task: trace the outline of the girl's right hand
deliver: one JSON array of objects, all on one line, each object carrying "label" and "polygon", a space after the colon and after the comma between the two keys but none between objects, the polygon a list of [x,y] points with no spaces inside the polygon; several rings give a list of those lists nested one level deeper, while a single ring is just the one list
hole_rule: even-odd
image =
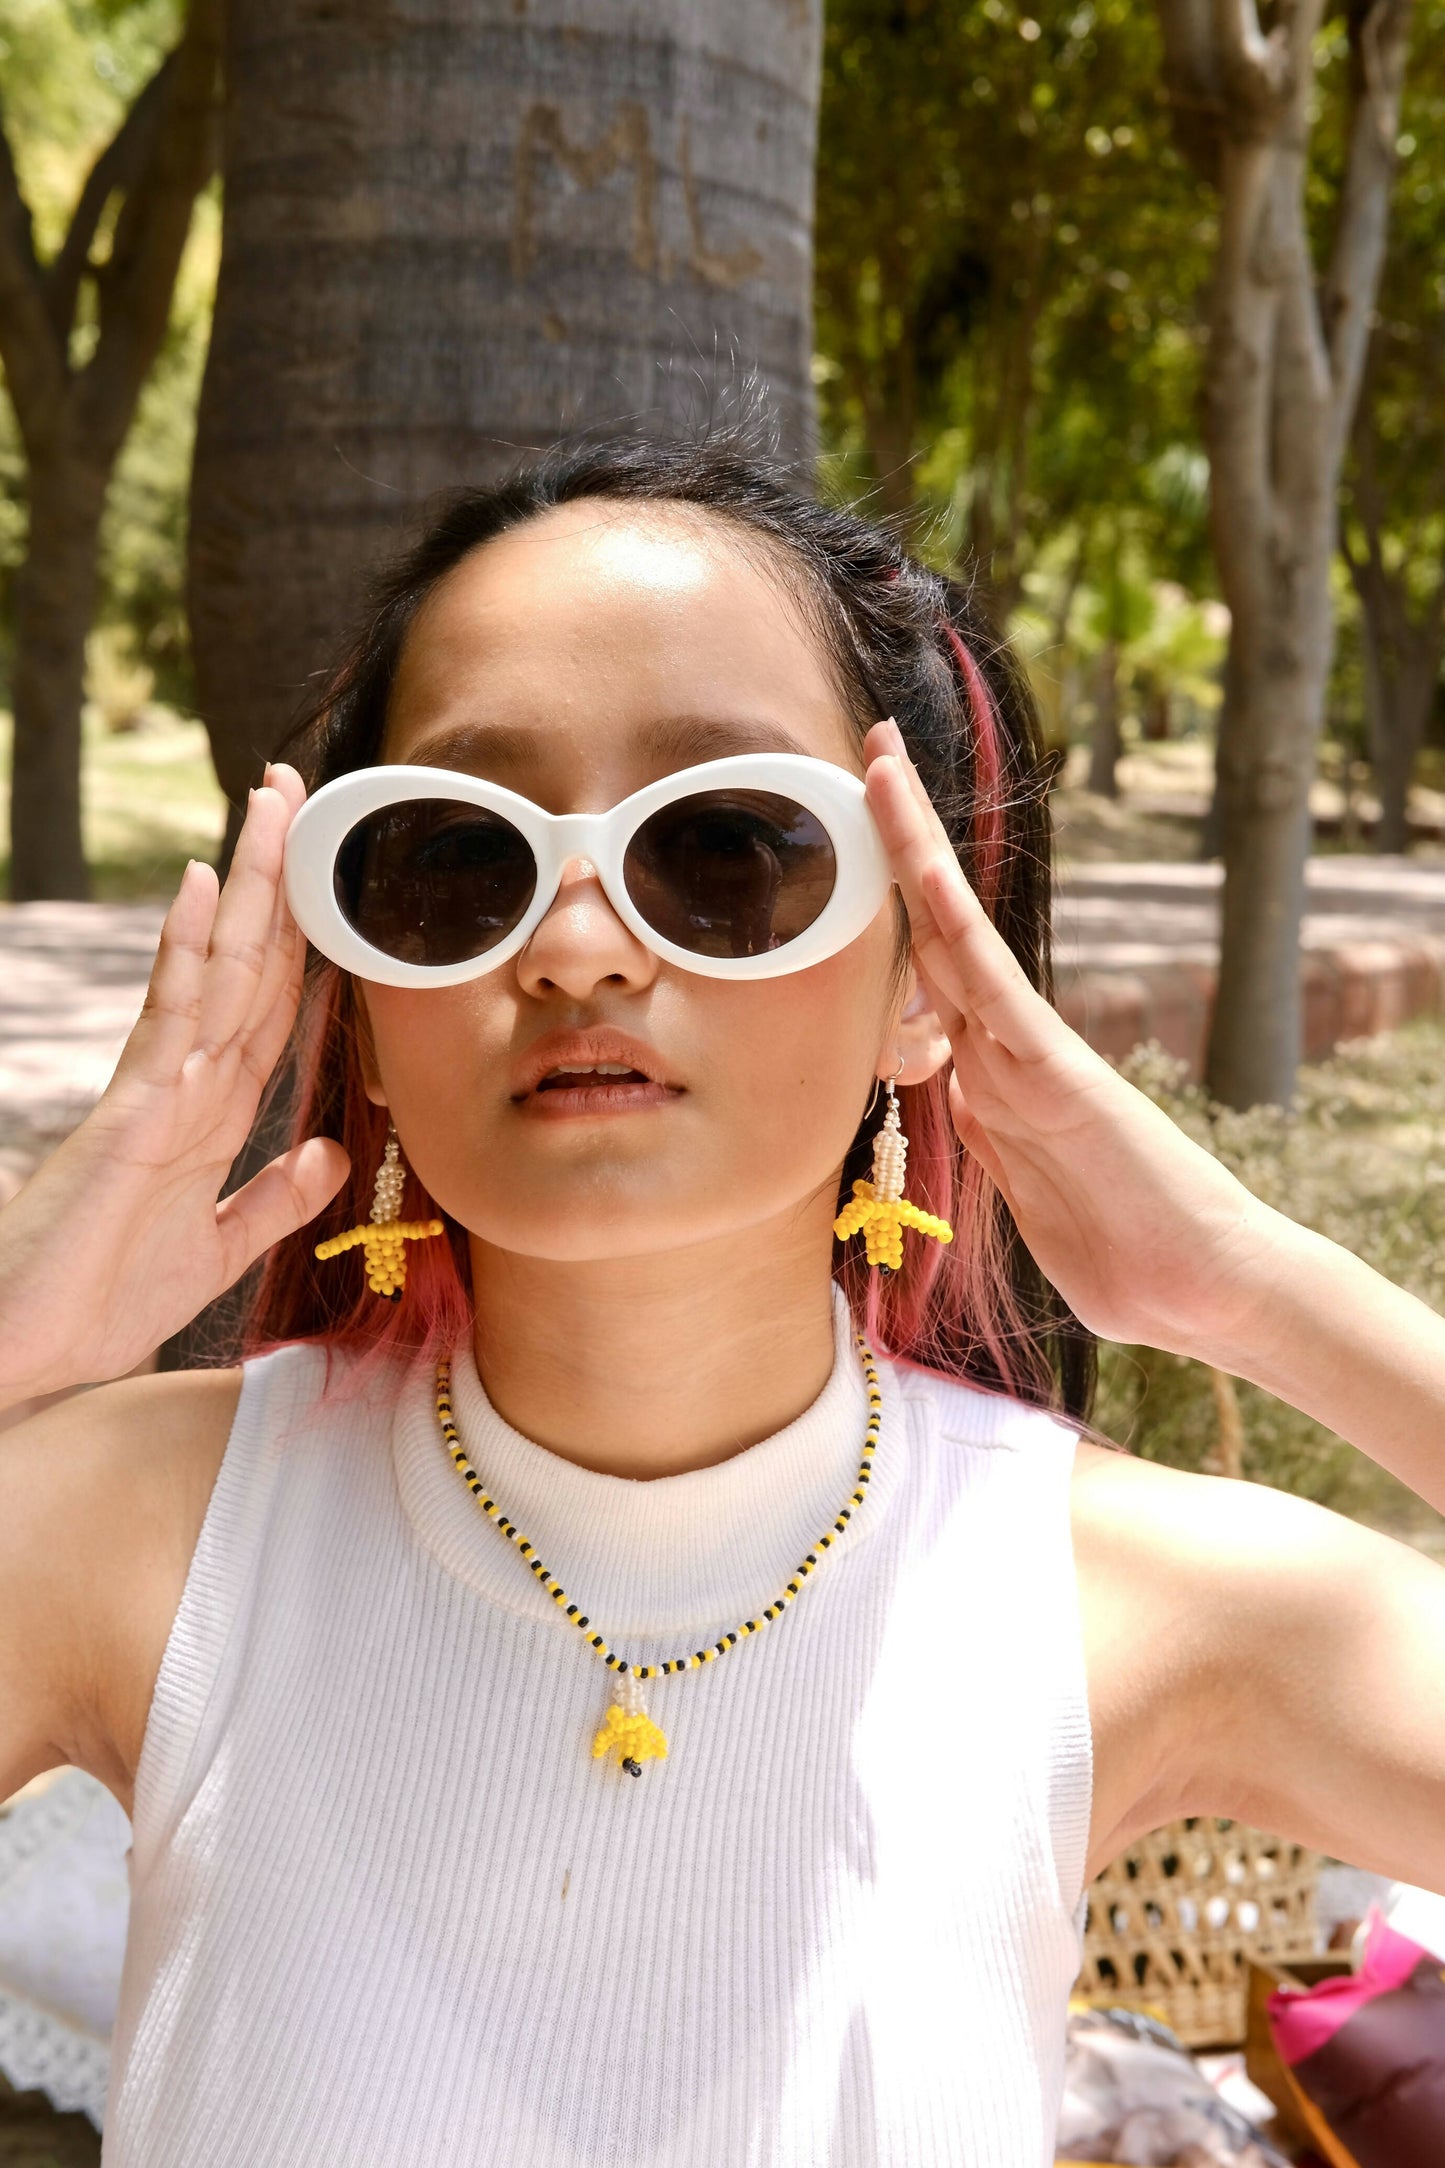
[{"label": "girl's right hand", "polygon": [[1282,1288],[1299,1274],[1299,1228],[1267,1207],[1086,1042],[1033,986],[966,879],[951,841],[914,768],[895,720],[874,724],[865,743],[868,794],[908,909],[917,975],[953,1055],[948,1101],[958,1137],[999,1189],[1035,1262],[1082,1322],[1104,1338],[1184,1354],[1244,1374],[1277,1341]]},{"label": "girl's right hand", "polygon": [[316,1137],[293,1147],[220,1204],[217,1194],[251,1130],[261,1093],[286,1043],[299,1003],[306,945],[288,909],[281,878],[285,834],[306,793],[295,769],[276,764],[252,797],[224,889],[207,863],[191,862],[166,917],[144,1006],[105,1092],[87,1119],[46,1160],[0,1216],[0,1407],[69,1386],[124,1376],[235,1281],[265,1250],[312,1219],[338,1191],[349,1169],[340,1144]]}]

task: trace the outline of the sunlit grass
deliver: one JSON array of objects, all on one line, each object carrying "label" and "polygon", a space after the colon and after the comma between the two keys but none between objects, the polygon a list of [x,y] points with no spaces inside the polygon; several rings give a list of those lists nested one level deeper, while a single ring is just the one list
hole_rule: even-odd
[{"label": "sunlit grass", "polygon": [[[109,730],[95,709],[88,710],[84,727],[83,833],[96,901],[168,900],[174,893],[189,857],[214,858],[224,832],[225,802],[212,768],[205,730],[200,723],[153,707],[137,729]],[[0,872],[8,886],[10,716],[0,713]]]}]

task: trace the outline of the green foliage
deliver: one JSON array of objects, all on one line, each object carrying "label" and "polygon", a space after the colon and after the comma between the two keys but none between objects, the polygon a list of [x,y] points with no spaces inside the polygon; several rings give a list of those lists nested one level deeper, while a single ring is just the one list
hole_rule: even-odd
[{"label": "green foliage", "polygon": [[[1176,155],[1160,87],[1161,63],[1153,11],[1116,1],[1023,8],[998,0],[953,7],[911,0],[881,10],[869,0],[833,0],[826,35],[818,230],[820,394],[836,489],[874,489],[876,505],[910,520],[916,547],[942,566],[966,556],[981,564],[1008,626],[1043,663],[1037,677],[1052,737],[1065,739],[1089,709],[1077,676],[1106,636],[1130,646],[1174,610],[1153,592],[1162,580],[1202,597],[1213,589],[1205,529],[1207,482],[1196,416],[1202,345],[1197,312],[1214,238],[1213,205]],[[1155,678],[1142,662],[1120,679],[1127,700],[1156,700]]]},{"label": "green foliage", "polygon": [[[1345,1247],[1438,1311],[1445,1311],[1445,1022],[1426,1018],[1392,1033],[1342,1046],[1331,1060],[1302,1068],[1292,1109],[1261,1107],[1242,1114],[1210,1106],[1201,1088],[1184,1082],[1183,1068],[1154,1045],[1138,1050],[1123,1071],[1265,1202]],[[1245,1474],[1380,1525],[1410,1533],[1445,1555],[1445,1523],[1366,1457],[1310,1419],[1247,1383],[1236,1388],[1245,1430]],[[1217,1443],[1218,1426],[1209,1372],[1193,1361],[1152,1350],[1108,1347],[1102,1353],[1099,1427],[1146,1457],[1195,1470],[1209,1463]]]},{"label": "green foliage", "polygon": [[177,39],[184,15],[180,0],[0,0],[0,67],[7,130],[21,185],[34,219],[36,252],[46,260],[59,248],[85,172],[118,127],[135,96]]},{"label": "green foliage", "polygon": [[[196,403],[206,350],[219,249],[219,187],[214,186],[199,204],[176,286],[168,332],[112,479],[102,539],[100,623],[123,630],[137,661],[151,673],[157,696],[175,706],[188,706],[193,693],[183,593],[186,504]],[[177,40],[184,12],[179,0],[0,0],[0,79],[4,85],[4,122],[43,260],[59,248],[87,171],[123,119],[129,104]],[[0,402],[0,701],[6,696],[14,575],[23,559],[28,518],[23,457],[9,401]],[[72,352],[72,365],[83,366],[94,331],[94,314],[84,315]]]},{"label": "green foliage", "polygon": [[[1440,245],[1445,206],[1445,0],[1418,0],[1397,148],[1399,164],[1392,201],[1390,241],[1362,397],[1370,424],[1370,453],[1386,520],[1380,542],[1384,570],[1399,585],[1410,617],[1422,619],[1445,570],[1445,267]],[[1346,473],[1342,510],[1347,538],[1362,555],[1370,507],[1361,485],[1359,439]],[[1351,610],[1345,663],[1359,672],[1357,616]],[[1445,723],[1445,706],[1437,705],[1437,716]]]},{"label": "green foliage", "polygon": [[[1008,628],[1053,661],[1055,738],[1078,736],[1091,715],[1087,676],[1107,620],[1168,617],[1170,589],[1205,604],[1216,592],[1207,527],[1207,470],[1200,437],[1203,318],[1215,241],[1215,199],[1179,160],[1162,91],[1156,10],[1117,0],[890,0],[831,0],[827,21],[818,206],[818,379],[831,485],[899,519],[930,562],[980,564]],[[1399,140],[1400,164],[1370,390],[1392,518],[1385,554],[1418,599],[1427,596],[1445,556],[1445,294],[1438,238],[1445,195],[1445,0],[1419,0]],[[1345,16],[1335,10],[1317,45],[1318,119],[1311,142],[1309,190],[1317,260],[1324,263],[1339,205],[1351,90]],[[1145,661],[1125,631],[1119,684],[1128,728],[1173,694],[1199,719],[1218,703],[1170,676],[1168,656]],[[1358,752],[1365,744],[1357,604],[1340,583],[1341,637],[1330,704],[1334,739]]]},{"label": "green foliage", "polygon": [[1117,0],[1022,10],[998,0],[957,7],[912,0],[881,10],[869,0],[835,0],[828,17],[819,181],[819,311],[826,426],[839,450],[864,453],[887,392],[897,393],[935,450],[919,479],[931,508],[945,504],[961,541],[968,521],[1001,535],[1037,475],[1043,512],[1134,500],[1140,471],[1177,436],[1196,439],[1188,407],[1198,363],[1194,305],[1213,235],[1211,208],[1176,158],[1159,89],[1160,59],[1152,13]]}]

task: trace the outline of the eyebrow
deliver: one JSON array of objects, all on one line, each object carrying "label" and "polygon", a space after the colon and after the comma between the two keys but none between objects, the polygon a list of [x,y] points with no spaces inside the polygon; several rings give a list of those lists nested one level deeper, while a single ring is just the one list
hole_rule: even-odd
[{"label": "eyebrow", "polygon": [[[632,738],[633,748],[645,757],[670,756],[683,765],[741,751],[784,751],[814,758],[813,751],[778,723],[695,715],[668,716],[641,725]],[[514,770],[536,760],[544,749],[547,735],[516,724],[467,722],[428,737],[408,755],[407,764],[462,769],[473,766]]]}]

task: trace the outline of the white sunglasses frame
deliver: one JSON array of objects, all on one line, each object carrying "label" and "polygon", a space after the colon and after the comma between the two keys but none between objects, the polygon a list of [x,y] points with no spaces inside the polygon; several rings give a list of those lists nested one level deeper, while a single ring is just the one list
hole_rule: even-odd
[{"label": "white sunglasses frame", "polygon": [[[400,987],[441,988],[465,983],[503,965],[520,952],[552,905],[567,861],[580,854],[592,862],[616,915],[651,953],[692,973],[739,982],[789,975],[826,959],[859,937],[882,907],[895,875],[859,778],[833,763],[787,752],[727,756],[671,773],[597,814],[554,815],[518,793],[475,775],[417,764],[381,765],[354,771],[325,784],[298,809],[286,836],[284,878],[289,907],[301,930],[324,956],[364,981]],[[652,928],[631,902],[623,877],[624,854],[635,830],[658,809],[683,796],[732,786],[775,791],[806,807],[828,831],[836,866],[834,889],[819,917],[796,938],[777,950],[739,959],[703,956],[672,943]],[[535,895],[517,926],[492,948],[455,964],[426,966],[394,959],[364,940],[343,916],[334,887],[334,866],[342,844],[358,822],[385,806],[441,797],[497,811],[520,831],[533,850],[538,869]]]}]

